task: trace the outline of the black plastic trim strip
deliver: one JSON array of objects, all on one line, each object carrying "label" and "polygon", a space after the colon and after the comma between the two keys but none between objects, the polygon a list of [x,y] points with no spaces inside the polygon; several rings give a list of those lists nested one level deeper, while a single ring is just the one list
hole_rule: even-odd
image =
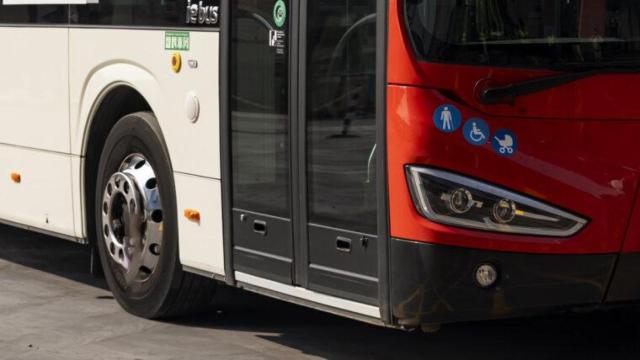
[{"label": "black plastic trim strip", "polygon": [[220,32],[219,28],[192,27],[154,26],[147,26],[139,25],[141,26],[131,25],[92,25],[76,24],[72,24],[65,27],[73,29],[107,29],[128,30],[132,30],[165,31],[163,30],[172,31],[199,32]]},{"label": "black plastic trim strip", "polygon": [[24,23],[1,23],[0,28],[6,27],[11,28],[58,28],[81,29],[94,29],[117,30],[167,31],[177,31],[200,32],[220,32],[220,28],[205,28],[201,27],[197,28],[185,27],[175,27],[153,26],[106,25],[95,25],[65,24],[46,24]]},{"label": "black plastic trim strip", "polygon": [[223,228],[223,240],[224,258],[225,280],[228,285],[235,285],[233,258],[232,192],[231,151],[230,144],[231,135],[230,131],[229,96],[229,72],[230,50],[230,0],[221,0],[220,5],[220,15],[219,66],[220,68],[219,75],[220,137],[221,169],[221,193]]},{"label": "black plastic trim strip", "polygon": [[310,269],[318,270],[338,275],[343,277],[352,278],[365,281],[374,283],[378,283],[378,279],[375,277],[365,275],[349,271],[347,271],[330,267],[311,263],[309,266]]},{"label": "black plastic trim strip", "polygon": [[373,237],[376,237],[376,234],[365,233],[357,231],[326,225],[317,223],[309,222],[307,227],[314,227],[334,231],[338,233],[342,233],[356,235],[365,235]]},{"label": "black plastic trim strip", "polygon": [[[3,5],[0,0],[0,27],[40,27],[53,28],[57,27],[70,28],[110,28],[164,30],[218,32],[220,24],[186,24],[187,2],[180,4],[180,0],[176,0],[176,6],[174,14],[175,18],[170,14],[159,13],[154,16],[149,16],[132,11],[139,5],[115,4],[109,1],[98,4],[29,4]],[[121,21],[112,17],[115,10],[127,13],[134,12],[135,18],[128,21]],[[220,6],[219,2],[224,0],[212,0],[207,6]],[[192,1],[193,5],[198,5],[198,1]],[[102,19],[100,15],[106,15],[107,19]],[[220,9],[217,16],[222,17]]]},{"label": "black plastic trim strip", "polygon": [[292,212],[294,259],[294,284],[304,287],[308,287],[308,249],[306,171],[306,57],[307,1],[291,0],[290,4],[292,16],[289,31],[291,35],[289,56],[290,60],[290,117],[291,125],[290,129],[291,139],[291,156]]},{"label": "black plastic trim strip", "polygon": [[237,251],[263,257],[282,262],[288,263],[292,263],[293,261],[292,259],[285,257],[268,253],[252,249],[239,246],[235,246],[234,249]]},{"label": "black plastic trim strip", "polygon": [[377,170],[377,215],[378,237],[377,241],[378,247],[378,303],[380,308],[382,321],[388,324],[392,323],[390,292],[390,271],[389,250],[390,246],[389,215],[387,157],[387,102],[386,90],[387,86],[387,56],[388,34],[388,0],[377,0],[376,47],[377,51],[376,56],[376,108],[377,148],[376,152]]},{"label": "black plastic trim strip", "polygon": [[640,301],[640,278],[638,275],[640,272],[640,253],[623,253],[618,256],[615,271],[613,275],[604,301],[608,303],[617,302],[635,302]]}]

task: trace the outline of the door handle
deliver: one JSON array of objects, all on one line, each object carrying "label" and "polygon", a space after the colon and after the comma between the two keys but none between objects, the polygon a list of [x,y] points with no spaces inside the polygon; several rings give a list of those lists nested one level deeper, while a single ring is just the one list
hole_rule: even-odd
[{"label": "door handle", "polygon": [[345,237],[339,236],[336,239],[336,248],[338,251],[350,253],[351,251],[351,239]]},{"label": "door handle", "polygon": [[258,220],[254,220],[253,225],[253,231],[263,236],[266,236],[267,232],[267,223],[266,221]]}]

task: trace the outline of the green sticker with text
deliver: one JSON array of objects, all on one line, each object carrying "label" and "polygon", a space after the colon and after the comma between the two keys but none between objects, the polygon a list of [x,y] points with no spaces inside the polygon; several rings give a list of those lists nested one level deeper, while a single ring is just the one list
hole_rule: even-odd
[{"label": "green sticker with text", "polygon": [[165,50],[169,50],[188,51],[190,48],[190,32],[170,31],[166,31],[165,34]]},{"label": "green sticker with text", "polygon": [[282,0],[278,0],[275,4],[273,10],[273,16],[275,24],[278,27],[282,27],[285,23],[287,15],[287,10],[285,2]]}]

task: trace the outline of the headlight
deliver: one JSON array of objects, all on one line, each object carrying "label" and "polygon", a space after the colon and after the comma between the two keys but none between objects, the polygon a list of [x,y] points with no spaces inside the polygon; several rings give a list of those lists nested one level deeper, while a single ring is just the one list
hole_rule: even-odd
[{"label": "headlight", "polygon": [[428,219],[438,223],[476,229],[507,233],[560,237],[572,236],[587,224],[587,220],[541,202],[497,187],[492,185],[448,172],[424,167],[407,166],[407,174],[412,195],[418,211]]}]

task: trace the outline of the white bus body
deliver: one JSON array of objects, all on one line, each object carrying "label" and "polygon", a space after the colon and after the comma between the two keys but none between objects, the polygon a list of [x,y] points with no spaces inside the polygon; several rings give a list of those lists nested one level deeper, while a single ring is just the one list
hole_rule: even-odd
[{"label": "white bus body", "polygon": [[[180,208],[196,208],[203,214],[199,226],[180,216],[179,226],[181,263],[187,266],[224,276],[221,211],[218,82],[218,31],[190,31],[191,44],[188,59],[199,61],[196,70],[186,66],[177,75],[171,68],[171,51],[164,50],[165,30],[150,30],[1,27],[0,34],[9,55],[3,62],[0,72],[4,87],[11,90],[0,96],[0,118],[3,122],[0,138],[0,167],[6,175],[0,185],[0,218],[4,221],[82,241],[87,237],[83,181],[88,137],[93,118],[102,100],[110,91],[119,86],[130,87],[142,95],[158,118],[171,156]],[[199,120],[194,123],[187,118],[185,103],[189,94],[196,94],[200,104]],[[13,172],[21,173],[22,180],[19,184],[12,182],[8,175]]]}]

